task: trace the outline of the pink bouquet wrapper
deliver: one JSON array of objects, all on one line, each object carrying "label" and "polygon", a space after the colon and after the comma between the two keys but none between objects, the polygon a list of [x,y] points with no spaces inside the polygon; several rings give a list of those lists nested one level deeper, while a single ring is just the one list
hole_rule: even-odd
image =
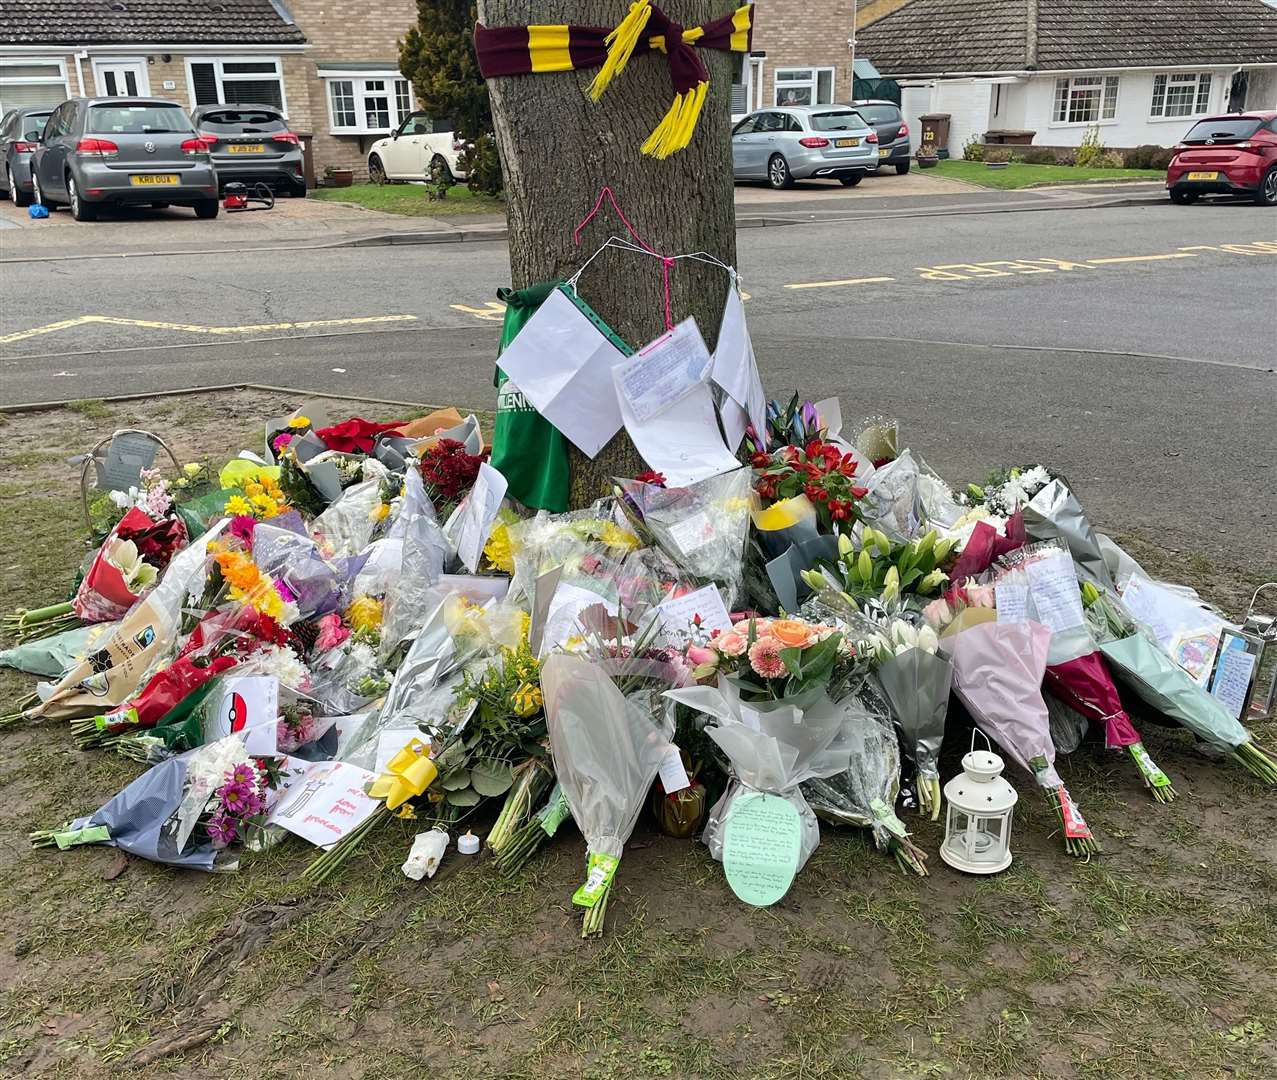
[{"label": "pink bouquet wrapper", "polygon": [[1046,682],[1053,694],[1085,717],[1104,724],[1106,748],[1119,749],[1142,742],[1141,737],[1123,707],[1114,681],[1102,654],[1096,651],[1065,662],[1048,666],[1045,674]]}]

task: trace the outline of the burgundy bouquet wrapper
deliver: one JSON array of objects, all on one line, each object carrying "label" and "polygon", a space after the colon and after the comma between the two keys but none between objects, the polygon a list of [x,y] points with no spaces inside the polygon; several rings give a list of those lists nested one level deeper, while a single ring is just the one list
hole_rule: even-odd
[{"label": "burgundy bouquet wrapper", "polygon": [[968,578],[987,571],[997,559],[1024,546],[1026,538],[1022,511],[1017,511],[1006,523],[1005,536],[1001,536],[994,527],[983,521],[978,523],[949,575],[951,582],[955,585],[961,584]]},{"label": "burgundy bouquet wrapper", "polygon": [[1102,655],[1097,651],[1065,662],[1048,666],[1045,675],[1046,684],[1054,694],[1084,716],[1104,723],[1106,746],[1110,749],[1119,749],[1142,741],[1129,716],[1123,708],[1112,676]]}]

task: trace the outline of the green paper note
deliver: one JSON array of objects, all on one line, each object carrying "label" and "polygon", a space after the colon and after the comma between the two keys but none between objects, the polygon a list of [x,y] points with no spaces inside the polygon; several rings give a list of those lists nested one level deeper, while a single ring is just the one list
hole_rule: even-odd
[{"label": "green paper note", "polygon": [[762,907],[774,904],[786,894],[794,878],[800,860],[802,824],[798,812],[788,801],[778,796],[762,793],[749,793],[738,798],[733,805],[724,830],[722,860],[728,883],[739,899],[753,906]]}]

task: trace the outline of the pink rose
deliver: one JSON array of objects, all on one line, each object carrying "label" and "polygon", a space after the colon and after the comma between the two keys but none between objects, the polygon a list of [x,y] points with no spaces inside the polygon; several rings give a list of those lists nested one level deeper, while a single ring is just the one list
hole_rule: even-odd
[{"label": "pink rose", "polygon": [[718,651],[723,655],[731,657],[736,657],[744,654],[747,644],[747,636],[734,630],[723,634],[715,639],[715,645]]},{"label": "pink rose", "polygon": [[336,613],[331,613],[322,617],[319,622],[319,633],[316,639],[315,646],[316,650],[320,652],[326,651],[341,644],[351,636],[351,630],[343,625],[340,616]]},{"label": "pink rose", "polygon": [[705,664],[714,665],[717,660],[717,655],[713,650],[700,646],[693,645],[688,647],[686,655],[688,661],[697,666]]},{"label": "pink rose", "polygon": [[968,584],[965,589],[969,603],[973,606],[988,608],[995,608],[995,591],[993,585],[986,585]]},{"label": "pink rose", "polygon": [[947,624],[952,618],[952,612],[948,604],[942,597],[927,604],[922,613],[926,623],[934,629],[938,630]]}]

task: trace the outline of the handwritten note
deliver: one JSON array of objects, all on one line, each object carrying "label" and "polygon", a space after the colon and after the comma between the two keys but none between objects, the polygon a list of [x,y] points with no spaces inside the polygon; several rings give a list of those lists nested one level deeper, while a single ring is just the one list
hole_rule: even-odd
[{"label": "handwritten note", "polygon": [[698,511],[665,527],[670,540],[682,555],[690,555],[706,546],[716,534],[706,512]]},{"label": "handwritten note", "polygon": [[694,318],[689,318],[651,343],[629,360],[618,366],[616,378],[618,388],[625,397],[635,418],[641,423],[649,420],[683,398],[705,380],[712,360]]},{"label": "handwritten note", "polygon": [[728,884],[742,902],[758,907],[768,906],[783,898],[792,883],[801,855],[801,821],[797,810],[786,800],[778,796],[764,793],[744,793],[733,801],[725,826],[722,859]]},{"label": "handwritten note", "polygon": [[278,825],[310,842],[322,847],[330,847],[369,818],[380,803],[366,794],[365,787],[376,777],[373,773],[347,763],[334,761],[312,763],[306,767],[304,774],[293,781],[285,795],[270,813],[266,823]]},{"label": "handwritten note", "polygon": [[1030,591],[1038,621],[1056,633],[1065,631],[1084,625],[1084,617],[1079,588],[1071,557],[1066,552],[1027,564]]},{"label": "handwritten note", "polygon": [[995,585],[995,601],[998,623],[1007,623],[1022,622],[1028,620],[1028,586],[1012,582],[1003,582]]},{"label": "handwritten note", "polygon": [[665,793],[669,795],[690,787],[690,780],[683,763],[681,752],[677,746],[671,745],[661,761],[658,773],[661,785]]},{"label": "handwritten note", "polygon": [[1150,628],[1161,645],[1170,651],[1174,639],[1185,632],[1207,630],[1217,634],[1224,625],[1222,619],[1183,596],[1136,574],[1131,577],[1122,595],[1123,601],[1133,616]]},{"label": "handwritten note", "polygon": [[716,629],[727,633],[733,626],[717,586],[711,584],[695,591],[663,602],[657,608],[666,637],[674,644],[681,646],[698,639],[704,641]]},{"label": "handwritten note", "polygon": [[[1256,655],[1245,650],[1243,639],[1230,636],[1228,646],[1221,652],[1210,689],[1211,694],[1221,702],[1235,718],[1241,719],[1251,685],[1255,667]],[[1241,643],[1242,647],[1232,647],[1233,642]]]}]

